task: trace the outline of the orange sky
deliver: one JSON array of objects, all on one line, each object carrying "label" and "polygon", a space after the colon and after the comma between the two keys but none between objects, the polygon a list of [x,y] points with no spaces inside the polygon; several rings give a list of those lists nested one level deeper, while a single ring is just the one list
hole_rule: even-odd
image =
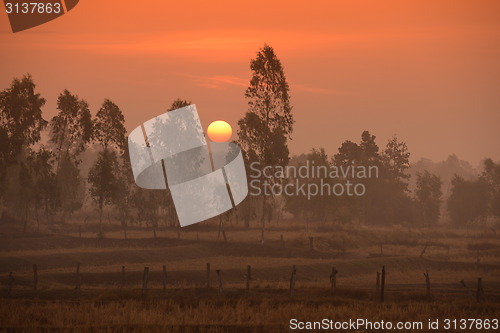
[{"label": "orange sky", "polygon": [[359,140],[361,132],[366,129],[376,135],[380,147],[394,134],[407,142],[414,161],[421,157],[441,160],[452,153],[477,165],[484,156],[500,160],[500,1],[434,1],[352,1],[175,1],[82,0],[71,12],[55,20],[30,30],[12,34],[5,12],[0,14],[1,65],[0,70],[0,89],[7,87],[13,78],[30,72],[47,102],[43,112],[47,120],[54,115],[57,96],[65,88],[87,100],[94,114],[105,97],[113,100],[124,112],[128,131],[148,119],[165,111],[176,97],[189,99],[196,104],[205,129],[212,120],[224,119],[234,127],[246,110],[244,91],[250,79],[249,61],[266,42],[274,47],[285,68],[285,73],[290,84],[294,116],[296,121],[291,148],[292,153],[302,153],[313,147],[323,147],[333,154],[344,140]]}]

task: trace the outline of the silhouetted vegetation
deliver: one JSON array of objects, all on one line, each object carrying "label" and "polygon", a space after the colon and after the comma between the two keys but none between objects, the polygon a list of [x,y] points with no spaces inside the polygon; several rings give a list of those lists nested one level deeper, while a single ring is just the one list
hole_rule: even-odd
[{"label": "silhouetted vegetation", "polygon": [[[288,85],[283,66],[271,46],[265,45],[251,62],[252,77],[245,95],[248,101],[249,110],[238,123],[238,143],[243,151],[247,169],[252,162],[258,162],[261,169],[265,166],[286,167],[353,169],[360,166],[372,166],[377,168],[377,176],[360,180],[350,171],[332,179],[326,172],[302,178],[300,182],[320,188],[325,184],[331,187],[349,182],[354,186],[361,181],[365,190],[363,195],[311,195],[299,192],[295,195],[249,195],[236,211],[224,215],[227,220],[243,220],[245,228],[249,228],[251,221],[261,221],[263,242],[265,221],[270,223],[287,215],[320,223],[382,225],[411,225],[432,226],[444,221],[462,226],[493,221],[500,217],[500,165],[489,159],[485,160],[480,171],[475,171],[470,165],[453,155],[443,162],[435,163],[423,159],[410,166],[410,152],[406,144],[393,136],[381,149],[376,141],[376,137],[368,131],[363,131],[360,142],[344,141],[336,154],[330,156],[321,148],[313,149],[308,153],[290,158],[288,145],[293,129],[293,117]],[[14,79],[10,86],[0,93],[0,208],[5,219],[14,219],[25,231],[35,225],[38,232],[41,225],[49,225],[55,221],[63,222],[76,213],[87,210],[82,217],[88,218],[88,202],[93,202],[98,212],[101,229],[105,212],[121,223],[126,239],[126,229],[131,223],[144,224],[156,229],[161,225],[177,227],[178,223],[170,192],[166,191],[147,191],[134,185],[126,144],[125,118],[119,107],[107,98],[93,118],[87,102],[66,89],[58,96],[57,113],[49,122],[43,118],[42,109],[46,100],[37,93],[32,77],[28,75],[20,79]],[[296,176],[279,176],[272,174],[260,183],[287,185],[295,181]],[[191,101],[176,99],[167,110],[172,110],[189,105]],[[41,142],[42,134],[46,128],[49,141]]]}]

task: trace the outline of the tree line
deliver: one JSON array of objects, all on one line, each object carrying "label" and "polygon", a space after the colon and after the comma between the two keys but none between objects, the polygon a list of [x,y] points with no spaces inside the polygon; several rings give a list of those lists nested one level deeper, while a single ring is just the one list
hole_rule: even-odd
[{"label": "tree line", "polygon": [[[126,228],[131,223],[144,223],[154,228],[160,225],[177,226],[178,221],[169,191],[145,190],[135,186],[128,154],[124,114],[112,100],[106,98],[93,117],[86,101],[66,89],[57,98],[57,114],[49,120],[43,118],[42,109],[46,101],[36,90],[36,86],[29,74],[20,79],[15,78],[9,86],[0,92],[0,208],[3,220],[14,220],[22,224],[24,232],[32,221],[39,231],[41,221],[64,221],[82,209],[86,198],[90,198],[99,214],[99,235],[103,235],[102,225],[105,207],[112,207],[126,234]],[[249,228],[251,220],[258,220],[262,227],[262,241],[266,223],[278,218],[284,210],[297,218],[318,221],[332,221],[338,223],[351,223],[357,221],[368,224],[392,225],[404,223],[424,225],[432,225],[438,222],[443,201],[440,177],[425,170],[416,175],[416,189],[412,192],[409,188],[409,153],[407,145],[393,136],[381,150],[370,131],[363,131],[360,142],[344,141],[333,156],[328,156],[321,147],[306,154],[290,157],[288,143],[292,138],[294,122],[288,84],[282,64],[271,46],[265,45],[250,62],[252,77],[245,93],[249,109],[239,121],[236,141],[242,149],[247,168],[253,161],[262,166],[304,165],[308,161],[325,166],[374,165],[378,167],[380,177],[366,180],[366,194],[360,197],[342,196],[316,196],[308,199],[300,195],[285,197],[249,196],[236,209],[224,215],[228,219],[234,216],[244,221],[244,226]],[[500,217],[500,165],[487,158],[482,172],[475,180],[453,177],[450,196],[447,200],[447,208],[453,222],[462,225],[485,220],[491,216]],[[191,104],[188,100],[176,99],[167,110],[172,110]],[[93,155],[88,173],[83,174],[82,161]],[[271,177],[268,181],[271,185],[291,181],[278,177]],[[322,180],[315,176],[304,181],[317,182]],[[48,133],[48,140],[42,142],[42,133]],[[321,179],[326,182],[346,180]]]},{"label": "tree line", "polygon": [[[248,111],[239,122],[238,137],[236,141],[242,148],[247,166],[260,164],[261,168],[292,165],[313,168],[320,166],[330,167],[365,166],[377,166],[380,177],[363,180],[367,192],[362,196],[339,196],[303,194],[273,197],[273,193],[261,188],[261,197],[248,196],[238,209],[247,227],[252,219],[260,219],[262,230],[262,242],[264,238],[265,223],[279,217],[282,211],[290,212],[296,218],[317,221],[331,221],[339,223],[357,222],[375,225],[390,225],[401,224],[430,226],[438,223],[443,202],[442,181],[439,176],[426,170],[416,173],[416,185],[413,191],[409,188],[410,153],[406,144],[395,136],[389,140],[383,149],[379,147],[370,131],[363,131],[360,142],[344,141],[334,156],[328,156],[323,148],[313,149],[310,153],[290,158],[288,143],[291,138],[294,122],[288,84],[281,61],[277,57],[272,47],[265,45],[251,62],[252,78],[245,94],[248,102]],[[446,201],[447,209],[453,223],[461,225],[484,221],[489,217],[500,217],[500,164],[495,164],[490,158],[483,162],[483,171],[477,179],[466,180],[457,175],[452,180],[451,194]],[[262,171],[261,187],[290,182],[294,180],[277,176],[265,177]],[[324,175],[303,180],[307,183],[325,184],[349,180],[349,176],[339,179],[332,179]]]},{"label": "tree line", "polygon": [[[13,220],[22,223],[25,233],[30,221],[35,221],[36,229],[40,229],[40,221],[44,220],[49,224],[56,219],[64,222],[82,207],[86,197],[90,197],[99,212],[99,235],[102,235],[103,212],[106,205],[113,207],[124,228],[131,222],[144,222],[153,226],[157,225],[162,211],[169,211],[170,215],[175,214],[167,192],[143,190],[135,186],[129,161],[126,136],[125,119],[122,111],[115,103],[106,98],[93,118],[88,103],[66,89],[57,98],[57,114],[49,120],[43,118],[42,109],[46,101],[36,90],[36,86],[31,76],[27,75],[20,79],[15,78],[9,87],[0,92],[0,206],[3,220]],[[97,155],[87,174],[82,174],[82,156],[90,147]],[[191,104],[187,101],[175,100],[171,108],[176,108]],[[41,143],[42,133],[48,133],[48,141]],[[173,225],[177,222],[175,218],[168,221]]]}]

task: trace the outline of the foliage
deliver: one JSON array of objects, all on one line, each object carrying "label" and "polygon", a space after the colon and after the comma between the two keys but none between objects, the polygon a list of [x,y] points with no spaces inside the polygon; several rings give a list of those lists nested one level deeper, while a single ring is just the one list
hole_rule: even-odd
[{"label": "foliage", "polygon": [[170,111],[178,109],[192,104],[191,101],[183,100],[179,98],[178,98],[173,102],[172,103],[170,107],[167,111]]},{"label": "foliage", "polygon": [[110,148],[116,149],[121,152],[124,149],[125,145],[126,130],[124,126],[125,119],[122,112],[117,105],[108,99],[105,99],[93,122],[93,130],[92,134],[93,140],[101,145],[103,150]]},{"label": "foliage", "polygon": [[465,180],[457,174],[452,180],[451,194],[447,202],[448,206],[447,206],[452,222],[458,225],[464,225],[476,222],[484,222],[488,215],[488,205],[490,197],[490,193],[488,184],[485,180],[481,178],[477,180]]},{"label": "foliage", "polygon": [[[281,62],[276,56],[272,47],[266,45],[258,51],[256,58],[251,60],[250,67],[253,73],[249,86],[246,91],[245,96],[248,100],[249,109],[243,118],[238,121],[239,128],[238,133],[238,143],[242,149],[247,164],[255,161],[260,163],[260,167],[268,166],[287,165],[289,161],[289,152],[287,141],[290,137],[293,130],[293,123],[292,108],[290,104],[289,87]],[[265,196],[263,196],[262,224],[266,215],[267,209]],[[269,182],[279,182],[278,178],[271,178]]]},{"label": "foliage", "polygon": [[491,197],[490,202],[490,212],[492,216],[500,217],[500,163],[496,164],[490,159],[486,159],[484,162],[484,170],[481,178],[486,182],[487,182],[490,188]]},{"label": "foliage", "polygon": [[87,102],[78,99],[78,96],[71,94],[66,88],[59,96],[57,102],[57,108],[60,112],[50,120],[51,134],[51,141],[56,147],[56,151],[58,158],[58,164],[60,161],[61,155],[65,153],[75,159],[81,152],[85,150],[86,144],[90,142],[92,131],[92,123],[90,111]]},{"label": "foliage", "polygon": [[92,131],[92,121],[90,111],[87,103],[65,89],[58,97],[57,104],[58,114],[51,119],[50,124],[50,142],[54,145],[54,149],[56,158],[56,180],[59,196],[59,206],[63,212],[63,221],[65,218],[66,214],[71,214],[83,205],[85,187],[80,176],[79,163],[78,156],[86,149],[86,145],[90,142]]},{"label": "foliage", "polygon": [[91,186],[89,190],[91,197],[100,210],[100,214],[101,216],[100,221],[102,224],[102,212],[104,205],[111,204],[115,196],[119,194],[118,189],[116,171],[118,168],[118,160],[115,152],[109,149],[102,150],[104,151],[99,152],[97,160],[90,170],[88,176],[88,181]]},{"label": "foliage", "polygon": [[351,166],[377,167],[379,176],[374,178],[369,178],[362,181],[366,188],[366,193],[361,197],[345,197],[338,201],[338,211],[342,213],[342,221],[360,219],[369,224],[384,224],[389,225],[397,223],[412,221],[413,209],[411,201],[406,192],[408,178],[406,171],[409,166],[409,154],[406,144],[395,137],[389,140],[384,151],[380,153],[379,148],[375,141],[376,137],[368,131],[363,131],[360,144],[350,141],[344,141],[332,161],[334,165],[345,168]]},{"label": "foliage", "polygon": [[29,73],[21,79],[15,78],[9,87],[0,92],[0,192],[1,204],[6,203],[12,214],[23,219],[25,231],[30,206],[33,196],[32,180],[27,158],[30,153],[30,147],[41,139],[41,132],[47,123],[43,118],[41,109],[45,103],[45,99],[35,92],[36,87]]},{"label": "foliage", "polygon": [[435,225],[438,221],[440,214],[440,209],[442,193],[441,188],[442,183],[439,176],[431,174],[426,170],[422,173],[417,173],[417,188],[415,193],[418,207],[424,225]]},{"label": "foliage", "polygon": [[2,143],[7,143],[8,147],[7,156],[12,159],[22,152],[23,149],[39,141],[41,137],[40,133],[47,124],[47,121],[43,119],[41,109],[45,103],[45,99],[41,97],[39,93],[35,93],[35,85],[30,75],[26,75],[20,80],[16,78],[12,82],[10,87],[0,92],[0,125],[2,128]]},{"label": "foliage", "polygon": [[99,153],[96,161],[89,171],[88,181],[91,186],[89,192],[93,201],[98,207],[100,214],[100,233],[102,236],[102,216],[104,206],[120,200],[116,196],[121,196],[125,194],[119,192],[120,185],[118,173],[119,169],[119,164],[116,151],[123,153],[126,147],[126,140],[125,136],[126,132],[124,125],[124,116],[118,106],[108,99],[105,99],[92,124],[93,131],[92,136],[93,141],[99,143],[102,149]]}]

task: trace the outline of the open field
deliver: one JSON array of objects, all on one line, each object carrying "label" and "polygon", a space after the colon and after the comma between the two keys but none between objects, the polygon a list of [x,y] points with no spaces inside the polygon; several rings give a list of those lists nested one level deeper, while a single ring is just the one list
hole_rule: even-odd
[{"label": "open field", "polygon": [[[483,228],[464,230],[441,228],[433,230],[426,229],[320,226],[313,228],[301,223],[283,221],[278,225],[273,223],[266,231],[266,243],[261,245],[259,228],[243,229],[237,225],[225,227],[227,243],[219,233],[217,225],[201,225],[196,228],[178,229],[157,229],[155,239],[152,230],[137,227],[128,229],[126,241],[119,227],[112,224],[105,225],[105,239],[96,239],[95,225],[83,225],[81,236],[77,225],[61,225],[57,234],[22,234],[3,227],[0,239],[0,329],[32,331],[54,330],[105,331],[211,331],[216,332],[239,331],[289,331],[289,320],[293,318],[310,321],[323,319],[346,320],[362,317],[372,320],[410,320],[425,321],[438,318],[500,318],[500,238],[495,229]],[[383,265],[386,269],[385,303],[380,304],[375,287],[376,273],[381,271]],[[479,276],[483,279],[484,300],[477,303],[475,295]],[[333,266],[338,270],[336,291],[331,293],[329,277]],[[141,291],[143,271],[146,266],[150,269],[147,293]],[[290,278],[293,264],[297,271],[294,297],[290,297]],[[427,299],[424,274],[428,269],[431,283],[431,297]],[[80,263],[81,290],[78,295],[76,289],[76,263]],[[33,263],[38,267],[38,290],[33,290]],[[222,270],[222,294],[218,295],[216,269]],[[246,290],[246,265],[252,266],[250,290]],[[207,289],[206,262],[211,264],[210,282],[212,287]],[[167,267],[167,287],[163,290],[162,265]],[[9,272],[13,273],[12,291],[8,292]],[[309,237],[313,237],[313,249],[309,242]],[[122,283],[122,265],[125,269]],[[284,239],[283,247],[280,240],[282,234]]]}]

